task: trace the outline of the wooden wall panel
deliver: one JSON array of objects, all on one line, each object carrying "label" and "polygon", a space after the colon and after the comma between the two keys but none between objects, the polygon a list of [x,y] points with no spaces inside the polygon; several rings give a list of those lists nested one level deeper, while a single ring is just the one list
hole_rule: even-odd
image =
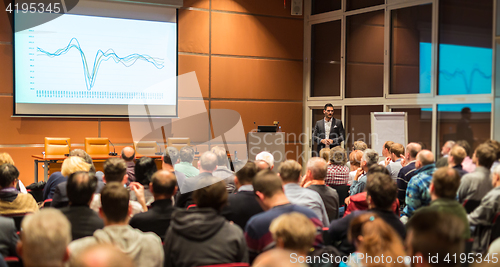
[{"label": "wooden wall panel", "polygon": [[[12,45],[4,45],[0,44],[0,93],[13,93],[13,56]],[[1,9],[0,12],[1,14]]]},{"label": "wooden wall panel", "polygon": [[212,53],[217,54],[251,56],[279,58],[302,59],[303,53],[303,20],[288,19],[221,13],[212,13]]},{"label": "wooden wall panel", "polygon": [[240,58],[212,57],[212,98],[267,99],[298,100],[302,100],[302,83],[303,79],[302,72],[302,61],[296,61],[269,60]]},{"label": "wooden wall panel", "polygon": [[210,0],[184,0],[183,3],[183,7],[193,7],[198,8],[209,9],[210,4]]},{"label": "wooden wall panel", "polygon": [[204,11],[187,10],[181,9],[178,12],[178,52],[209,53],[209,13]]},{"label": "wooden wall panel", "polygon": [[[178,74],[180,75],[194,71],[195,71],[197,77],[201,92],[203,97],[209,97],[209,56],[193,55],[178,55]],[[193,91],[183,89],[182,85],[179,83],[179,97],[191,97],[196,96],[199,92],[191,92]]]},{"label": "wooden wall panel", "polygon": [[284,17],[297,17],[301,18],[304,16],[292,16],[291,13],[290,1],[286,1],[286,9],[284,6],[284,1],[254,0],[250,1],[236,0],[216,0],[212,2],[212,9],[217,10],[230,11],[246,13],[268,15]]},{"label": "wooden wall panel", "polygon": [[[34,179],[34,159],[30,156],[37,154],[41,154],[45,148],[41,147],[18,147],[12,148],[0,148],[0,154],[5,152],[10,154],[14,161],[15,165],[18,169],[20,173],[20,180],[26,185],[33,183]],[[38,172],[39,181],[43,181],[43,168],[40,162]]]},{"label": "wooden wall panel", "polygon": [[9,18],[4,3],[9,2],[11,1],[1,1],[0,4],[0,42],[11,42],[12,40],[12,30]]}]

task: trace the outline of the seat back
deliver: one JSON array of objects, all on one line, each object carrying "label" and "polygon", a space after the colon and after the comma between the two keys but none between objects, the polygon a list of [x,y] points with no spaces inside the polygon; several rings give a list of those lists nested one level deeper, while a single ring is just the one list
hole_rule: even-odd
[{"label": "seat back", "polygon": [[494,218],[493,223],[492,221],[492,226],[490,240],[489,244],[490,244],[496,239],[500,237],[500,213],[497,213]]},{"label": "seat back", "polygon": [[15,226],[18,232],[19,231],[21,230],[21,223],[24,218],[28,213],[17,213],[15,214],[2,214],[2,216],[12,218],[14,221]]},{"label": "seat back", "polygon": [[154,155],[157,151],[158,146],[156,141],[134,141],[134,148],[136,152],[136,154],[140,154],[145,156],[149,156]]},{"label": "seat back", "polygon": [[472,212],[479,206],[480,202],[480,200],[465,200],[463,204],[463,206],[465,209],[467,214],[471,213]]},{"label": "seat back", "polygon": [[71,144],[70,138],[63,138],[45,137],[45,141],[44,145],[45,155],[47,156],[52,155],[56,155],[60,156],[65,154],[69,154],[70,150]]},{"label": "seat back", "polygon": [[23,265],[19,258],[15,256],[7,256],[9,257],[4,257],[5,262],[6,262],[8,267],[22,267]]},{"label": "seat back", "polygon": [[109,138],[85,138],[85,151],[90,155],[108,155],[109,153]]},{"label": "seat back", "polygon": [[172,137],[173,138],[168,138],[167,145],[169,147],[174,147],[178,150],[180,151],[180,149],[186,146],[190,146],[190,138],[186,137],[187,138],[175,137],[176,138]]}]

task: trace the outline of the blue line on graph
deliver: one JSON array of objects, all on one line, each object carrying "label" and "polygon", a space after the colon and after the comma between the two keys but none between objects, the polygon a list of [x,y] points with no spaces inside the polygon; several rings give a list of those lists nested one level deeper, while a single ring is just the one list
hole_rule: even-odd
[{"label": "blue line on graph", "polygon": [[469,75],[468,80],[467,78],[467,74],[465,70],[461,70],[457,69],[452,73],[448,72],[449,71],[441,70],[439,71],[442,76],[447,80],[451,80],[459,76],[462,78],[466,91],[467,94],[472,94],[472,89],[474,77],[474,74],[477,73],[483,78],[488,80],[489,79],[493,76],[485,74],[484,72],[477,68],[473,68]]},{"label": "blue line on graph", "polygon": [[84,70],[84,74],[87,90],[91,90],[94,86],[99,67],[102,61],[107,61],[112,58],[116,63],[120,63],[126,67],[129,67],[133,65],[139,60],[145,61],[152,64],[156,68],[161,70],[164,66],[164,60],[160,58],[155,58],[148,55],[143,55],[135,53],[124,57],[120,57],[115,53],[113,49],[109,49],[104,52],[100,49],[98,50],[94,59],[94,65],[90,74],[86,57],[80,46],[79,42],[76,38],[72,38],[69,43],[65,48],[58,49],[53,53],[48,52],[41,48],[37,46],[37,51],[43,53],[42,55],[46,55],[52,58],[54,57],[63,55],[69,52],[72,48],[76,48],[80,53],[81,58]]}]

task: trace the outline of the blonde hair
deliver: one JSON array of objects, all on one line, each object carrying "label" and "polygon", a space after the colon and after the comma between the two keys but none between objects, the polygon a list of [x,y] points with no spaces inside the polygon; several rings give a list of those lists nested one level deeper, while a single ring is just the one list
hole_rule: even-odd
[{"label": "blonde hair", "polygon": [[75,156],[70,156],[64,160],[61,169],[61,174],[66,177],[67,177],[71,174],[80,171],[84,171],[88,172],[90,169],[91,165],[85,162],[81,157]]},{"label": "blonde hair", "polygon": [[13,160],[11,156],[10,155],[10,154],[3,152],[5,153],[0,153],[0,165],[8,163],[14,165],[15,165]]},{"label": "blonde hair", "polygon": [[[363,158],[363,151],[359,150],[355,150],[351,152],[349,156],[349,159],[351,167],[351,171],[356,169],[360,167],[362,156]],[[357,167],[355,168],[353,170],[353,167]]]},{"label": "blonde hair", "polygon": [[298,251],[309,251],[313,244],[316,236],[316,228],[312,221],[303,214],[296,212],[291,212],[280,216],[273,220],[269,228],[270,231],[275,241],[281,240],[283,243],[283,248]]},{"label": "blonde hair", "polygon": [[330,149],[325,147],[326,148],[321,149],[319,153],[319,157],[323,158],[326,162],[329,162],[329,159]]}]

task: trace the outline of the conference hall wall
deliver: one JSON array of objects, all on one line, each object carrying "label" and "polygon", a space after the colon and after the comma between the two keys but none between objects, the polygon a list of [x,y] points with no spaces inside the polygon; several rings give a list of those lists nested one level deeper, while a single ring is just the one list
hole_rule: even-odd
[{"label": "conference hall wall", "polygon": [[[184,0],[184,7],[179,10],[178,70],[180,75],[195,71],[206,109],[228,109],[240,113],[245,134],[254,129],[254,123],[265,125],[279,120],[284,132],[298,136],[302,133],[303,57],[303,16],[290,16],[289,0],[285,9],[282,1],[256,0]],[[31,155],[43,152],[44,137],[71,137],[72,148],[83,148],[84,137],[108,137],[116,146],[117,151],[133,142],[129,121],[125,119],[79,119],[57,118],[11,118],[13,107],[13,95],[12,32],[8,16],[2,0],[0,8],[0,152],[10,153],[20,171],[22,183],[29,184],[34,181],[34,165]],[[176,122],[175,127],[165,127],[165,136],[183,137],[190,136],[193,144],[201,144],[212,138],[213,129],[207,120],[203,119],[199,121]],[[301,152],[301,146],[297,138],[289,138],[285,150],[294,152],[287,154],[288,158],[296,159]],[[180,89],[179,94],[180,113],[191,107],[189,103],[194,102],[191,93]],[[238,157],[243,159],[245,145],[241,143],[238,147]],[[208,150],[210,145],[198,145],[197,150],[201,152]],[[43,177],[40,163],[39,178]]]}]

